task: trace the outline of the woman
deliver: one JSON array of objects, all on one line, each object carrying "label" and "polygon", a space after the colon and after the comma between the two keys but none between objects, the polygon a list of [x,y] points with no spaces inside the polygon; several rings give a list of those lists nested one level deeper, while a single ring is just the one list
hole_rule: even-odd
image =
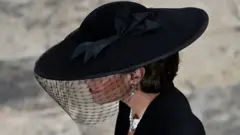
[{"label": "woman", "polygon": [[42,55],[36,63],[34,71],[37,80],[48,94],[54,98],[57,102],[69,115],[73,120],[81,124],[94,125],[102,122],[107,118],[117,113],[119,109],[115,132],[115,135],[126,135],[128,134],[141,135],[206,135],[201,121],[192,113],[189,103],[183,94],[174,86],[173,81],[178,69],[179,59],[178,52],[192,43],[205,31],[208,23],[208,17],[204,10],[196,8],[167,9],[161,8],[147,8],[142,5],[131,2],[113,2],[99,7],[89,14],[82,23],[80,27],[66,37],[63,41],[51,48]]}]

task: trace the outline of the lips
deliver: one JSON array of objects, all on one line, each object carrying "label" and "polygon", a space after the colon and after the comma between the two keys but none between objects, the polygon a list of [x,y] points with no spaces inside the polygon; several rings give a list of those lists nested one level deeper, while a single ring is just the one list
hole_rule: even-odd
[{"label": "lips", "polygon": [[95,90],[89,89],[89,92],[92,94],[96,94],[100,92],[101,91],[97,91]]}]

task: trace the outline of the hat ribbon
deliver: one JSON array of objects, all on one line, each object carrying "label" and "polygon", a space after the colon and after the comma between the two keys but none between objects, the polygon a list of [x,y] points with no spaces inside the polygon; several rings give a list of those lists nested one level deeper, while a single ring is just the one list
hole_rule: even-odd
[{"label": "hat ribbon", "polygon": [[136,13],[130,14],[131,17],[129,17],[129,13],[130,12],[125,10],[125,12],[120,12],[118,13],[116,18],[115,19],[115,28],[117,32],[116,35],[96,41],[84,42],[78,45],[75,49],[71,57],[71,59],[75,59],[77,57],[81,54],[85,52],[84,62],[88,61],[91,57],[97,58],[95,57],[106,47],[115,41],[127,35],[128,36],[140,35],[155,29],[159,28],[161,24],[156,20],[150,20],[149,17],[157,18],[156,16],[152,16],[156,14],[152,14],[147,12]]}]

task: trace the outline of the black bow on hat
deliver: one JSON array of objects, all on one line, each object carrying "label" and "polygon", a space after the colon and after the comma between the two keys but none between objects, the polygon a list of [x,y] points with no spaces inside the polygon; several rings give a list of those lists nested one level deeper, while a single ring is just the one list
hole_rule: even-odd
[{"label": "black bow on hat", "polygon": [[116,35],[96,41],[94,41],[84,42],[78,45],[74,51],[71,58],[73,59],[77,57],[81,54],[85,52],[84,62],[88,61],[92,56],[96,57],[101,51],[102,50],[113,42],[125,36],[131,36],[143,34],[150,31],[158,28],[162,25],[157,21],[159,20],[150,20],[150,17],[157,18],[156,15],[150,12],[130,13],[130,11],[126,9],[127,10],[123,10],[124,12],[121,11],[117,12],[117,14],[115,20],[115,24]]}]

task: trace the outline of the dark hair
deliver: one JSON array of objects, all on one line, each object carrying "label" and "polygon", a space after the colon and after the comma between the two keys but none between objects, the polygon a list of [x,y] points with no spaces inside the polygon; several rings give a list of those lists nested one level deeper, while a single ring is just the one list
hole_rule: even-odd
[{"label": "dark hair", "polygon": [[143,78],[140,83],[141,87],[141,90],[146,93],[159,93],[162,86],[166,85],[167,84],[172,83],[174,79],[177,74],[179,62],[179,53],[176,53],[164,59],[144,66],[145,70],[145,74]]}]

